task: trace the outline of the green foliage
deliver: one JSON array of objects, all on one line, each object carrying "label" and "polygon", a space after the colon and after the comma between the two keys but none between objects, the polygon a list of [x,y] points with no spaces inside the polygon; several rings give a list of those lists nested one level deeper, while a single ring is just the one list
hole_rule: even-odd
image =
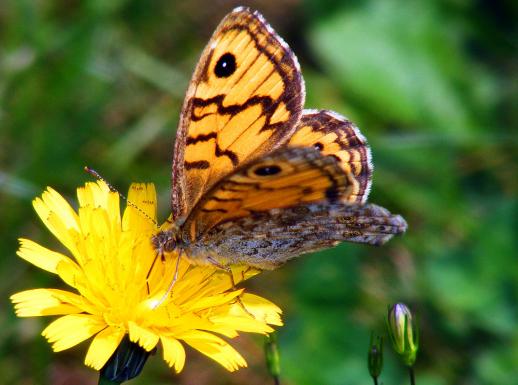
[{"label": "green foliage", "polygon": [[[285,1],[243,2],[261,11],[299,56],[307,86],[307,107],[334,109],[356,122],[372,145],[375,169],[371,200],[405,216],[409,224],[408,234],[380,248],[347,244],[288,264],[285,268],[259,276],[250,283],[254,289],[283,307],[286,325],[278,331],[283,383],[344,385],[370,382],[366,354],[372,329],[383,334],[386,306],[401,300],[411,305],[420,323],[420,351],[415,365],[418,385],[473,384],[518,384],[518,271],[516,263],[518,244],[518,138],[516,124],[515,44],[514,3],[447,0],[408,3],[401,0],[335,1],[307,0],[301,3]],[[56,243],[37,220],[29,202],[48,184],[69,196],[90,177],[82,172],[83,165],[93,166],[123,191],[133,181],[153,181],[159,188],[162,219],[168,215],[170,160],[174,131],[187,82],[202,48],[219,19],[233,7],[223,2],[138,1],[134,0],[57,2],[8,0],[0,3],[0,230],[0,296],[4,310],[0,315],[0,368],[4,384],[52,384],[71,377],[76,384],[95,384],[97,375],[81,365],[85,347],[54,355],[39,333],[48,320],[16,320],[7,296],[22,289],[58,286],[55,278],[33,269],[15,257],[16,237],[29,237],[56,248]],[[217,384],[265,383],[269,382],[259,343],[242,342],[250,368],[231,375],[194,353],[189,354],[186,368],[176,383]],[[171,384],[173,376],[156,357],[151,357],[135,384]],[[386,348],[381,383],[407,384],[407,372]]]}]

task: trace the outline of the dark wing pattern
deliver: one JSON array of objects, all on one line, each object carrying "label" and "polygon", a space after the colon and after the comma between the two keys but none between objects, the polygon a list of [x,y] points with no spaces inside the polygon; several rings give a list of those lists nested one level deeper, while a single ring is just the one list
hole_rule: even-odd
[{"label": "dark wing pattern", "polygon": [[395,235],[406,231],[408,225],[401,216],[392,214],[384,208],[373,204],[362,205],[361,204],[326,203],[311,203],[283,209],[275,209],[223,223],[210,230],[204,237],[191,248],[187,256],[195,263],[206,263],[207,254],[223,265],[242,264],[262,269],[274,269],[291,259],[303,254],[331,247],[343,241],[378,245],[382,245]]}]

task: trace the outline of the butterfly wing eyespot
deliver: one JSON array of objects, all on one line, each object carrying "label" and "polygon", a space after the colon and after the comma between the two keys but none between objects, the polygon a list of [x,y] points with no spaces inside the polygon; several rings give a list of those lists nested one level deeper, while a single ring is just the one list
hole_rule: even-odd
[{"label": "butterfly wing eyespot", "polygon": [[235,56],[231,53],[227,52],[220,57],[216,63],[214,70],[215,75],[219,78],[226,77],[224,78],[231,76],[236,70],[236,60]]},{"label": "butterfly wing eyespot", "polygon": [[302,112],[305,92],[298,62],[292,51],[267,23],[261,15],[246,8],[239,8],[225,17],[216,30],[206,47],[196,68],[186,94],[176,138],[172,175],[172,204],[173,218],[186,217],[197,202],[213,185],[242,165],[280,148],[286,142],[293,132]]},{"label": "butterfly wing eyespot", "polygon": [[278,165],[273,164],[271,165],[262,165],[252,170],[252,173],[256,175],[257,176],[270,176],[275,175],[281,172],[282,170],[280,166]]}]

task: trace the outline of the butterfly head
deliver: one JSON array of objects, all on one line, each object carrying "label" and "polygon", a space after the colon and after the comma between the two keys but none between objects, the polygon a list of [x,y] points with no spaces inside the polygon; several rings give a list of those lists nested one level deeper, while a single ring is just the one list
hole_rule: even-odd
[{"label": "butterfly head", "polygon": [[160,231],[151,238],[151,242],[153,247],[161,257],[162,256],[167,253],[173,252],[177,247],[180,241],[175,227],[173,227],[168,229]]}]

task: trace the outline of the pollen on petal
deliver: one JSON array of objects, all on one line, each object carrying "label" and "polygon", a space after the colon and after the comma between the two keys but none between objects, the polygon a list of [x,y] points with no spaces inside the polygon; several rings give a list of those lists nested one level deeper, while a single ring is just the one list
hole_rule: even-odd
[{"label": "pollen on petal", "polygon": [[78,230],[77,214],[66,200],[57,192],[53,189],[47,186],[47,190],[43,193],[41,198],[36,198],[33,202],[34,207],[43,221],[47,218],[49,212],[54,212],[61,220],[65,228]]},{"label": "pollen on petal", "polygon": [[128,197],[128,201],[132,203],[126,207],[123,218],[123,229],[130,229],[148,231],[156,228],[156,217],[157,205],[156,192],[153,184],[137,183],[133,183],[130,187]]}]

